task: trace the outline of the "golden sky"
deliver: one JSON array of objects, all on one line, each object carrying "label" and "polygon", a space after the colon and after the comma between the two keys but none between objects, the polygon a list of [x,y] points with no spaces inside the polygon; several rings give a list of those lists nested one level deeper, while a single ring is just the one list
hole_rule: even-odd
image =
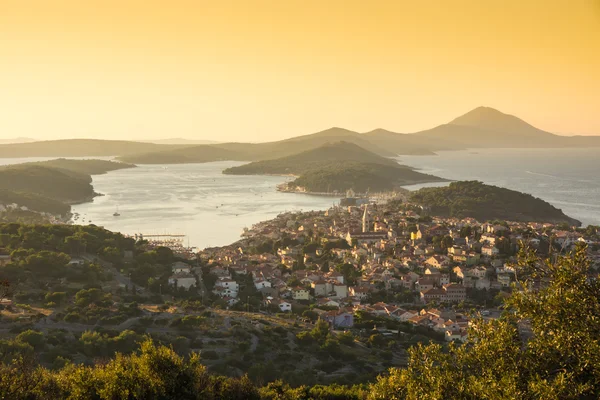
[{"label": "golden sky", "polygon": [[96,137],[122,139],[186,138],[247,141],[264,141],[315,132],[335,125],[363,132],[380,127],[399,132],[413,132],[440,124],[483,104],[520,117],[542,129],[558,133],[600,134],[600,0],[437,0],[431,1],[275,0],[271,1],[135,0],[0,0],[0,138],[24,136],[42,139],[77,137]]}]

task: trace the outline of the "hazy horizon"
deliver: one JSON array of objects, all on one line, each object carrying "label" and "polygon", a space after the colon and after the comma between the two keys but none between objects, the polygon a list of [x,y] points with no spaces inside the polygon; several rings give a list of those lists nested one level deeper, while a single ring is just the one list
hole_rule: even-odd
[{"label": "hazy horizon", "polygon": [[516,116],[542,130],[564,135],[600,135],[600,118],[596,115],[600,97],[600,3],[594,0],[509,2],[492,3],[467,0],[430,5],[411,2],[312,1],[230,1],[218,2],[178,0],[168,2],[130,0],[76,1],[4,0],[0,17],[0,79],[1,139],[24,137],[40,140],[78,138],[145,140],[171,139],[264,142],[317,132],[334,126],[362,132],[380,128],[405,134],[441,125],[479,106],[488,106]]}]

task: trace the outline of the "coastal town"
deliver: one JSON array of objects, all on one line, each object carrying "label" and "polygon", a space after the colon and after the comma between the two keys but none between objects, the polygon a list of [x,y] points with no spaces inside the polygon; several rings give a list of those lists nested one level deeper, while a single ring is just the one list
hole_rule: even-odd
[{"label": "coastal town", "polygon": [[[505,314],[505,300],[527,280],[529,288],[542,288],[550,282],[529,274],[518,261],[527,248],[541,257],[553,259],[583,245],[595,272],[600,264],[600,238],[597,226],[577,227],[564,222],[545,223],[434,216],[430,209],[405,197],[390,199],[345,196],[339,203],[323,211],[287,212],[243,230],[240,240],[230,245],[196,250],[186,245],[182,234],[126,235],[94,225],[0,223],[0,341],[10,357],[39,354],[47,367],[60,367],[70,363],[88,363],[116,352],[132,354],[146,337],[173,347],[180,356],[198,355],[213,374],[235,377],[246,375],[258,385],[282,379],[295,385],[318,384],[358,384],[372,381],[390,368],[406,367],[413,346],[423,343],[464,343],[470,340],[470,327],[482,320],[495,321]],[[532,335],[527,320],[518,323],[522,337]]]},{"label": "coastal town", "polygon": [[587,232],[553,224],[497,221],[480,222],[470,218],[459,219],[430,217],[419,206],[393,201],[386,204],[370,204],[366,202],[352,206],[335,206],[325,211],[281,214],[275,219],[259,223],[243,232],[243,239],[229,246],[206,249],[196,255],[212,278],[210,288],[202,280],[202,270],[182,263],[174,264],[169,283],[192,291],[201,286],[227,308],[246,310],[249,300],[240,294],[249,277],[257,292],[262,295],[262,309],[277,313],[301,313],[307,310],[330,324],[331,329],[344,330],[353,328],[355,315],[362,313],[423,327],[442,333],[446,341],[465,341],[470,319],[475,317],[494,318],[500,315],[503,298],[516,289],[516,255],[524,246],[546,256],[551,251],[567,251],[579,244],[587,244],[590,259],[600,266],[600,256],[597,232],[591,228]]}]

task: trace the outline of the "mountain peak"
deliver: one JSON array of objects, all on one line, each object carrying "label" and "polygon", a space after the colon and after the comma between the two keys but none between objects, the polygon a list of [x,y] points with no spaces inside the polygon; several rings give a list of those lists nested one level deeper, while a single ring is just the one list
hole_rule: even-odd
[{"label": "mountain peak", "polygon": [[526,136],[545,134],[546,135],[549,133],[536,128],[519,118],[513,115],[507,114],[490,107],[480,106],[453,120],[448,124],[455,125],[473,127],[490,131],[514,134]]}]

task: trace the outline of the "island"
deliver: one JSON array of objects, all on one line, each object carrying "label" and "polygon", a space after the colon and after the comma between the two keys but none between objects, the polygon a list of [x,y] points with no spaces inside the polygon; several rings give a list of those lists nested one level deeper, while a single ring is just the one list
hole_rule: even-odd
[{"label": "island", "polygon": [[305,151],[292,155],[275,159],[254,162],[224,170],[223,174],[242,175],[282,175],[297,176],[295,180],[280,186],[280,190],[293,192],[314,193],[339,193],[351,189],[359,193],[363,193],[371,191],[390,191],[404,185],[428,182],[434,182],[445,181],[441,178],[418,172],[409,167],[398,164],[395,160],[381,156],[350,142],[341,141],[333,143],[327,143],[317,148]]},{"label": "island", "polygon": [[411,195],[410,201],[418,204],[425,208],[433,215],[462,218],[469,217],[484,221],[488,220],[501,219],[515,221],[524,221],[566,223],[570,225],[581,226],[581,222],[564,214],[561,210],[543,200],[528,194],[482,183],[478,181],[451,182],[448,187],[428,188],[420,189]]}]

